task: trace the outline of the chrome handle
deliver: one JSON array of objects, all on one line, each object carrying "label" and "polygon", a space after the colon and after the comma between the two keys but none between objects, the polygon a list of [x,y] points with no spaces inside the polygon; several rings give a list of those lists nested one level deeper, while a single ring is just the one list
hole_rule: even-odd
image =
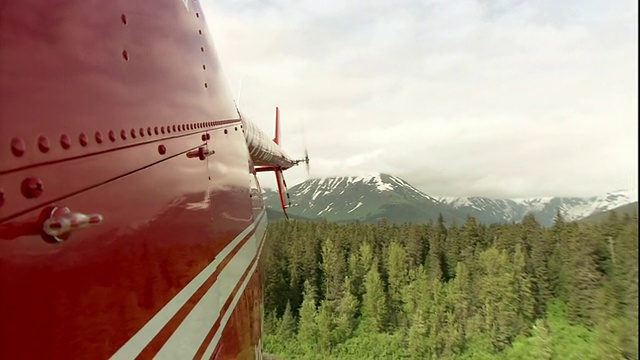
[{"label": "chrome handle", "polygon": [[103,222],[103,216],[99,214],[84,214],[77,212],[71,212],[69,208],[65,207],[61,208],[56,207],[52,211],[49,219],[46,220],[43,224],[43,228],[44,232],[54,238],[58,242],[62,242],[68,239],[72,232],[84,228],[98,225]]},{"label": "chrome handle", "polygon": [[190,158],[199,158],[200,160],[204,160],[209,156],[214,154],[215,152],[214,150],[210,150],[206,149],[203,145],[196,150],[191,151],[186,153],[187,157]]}]

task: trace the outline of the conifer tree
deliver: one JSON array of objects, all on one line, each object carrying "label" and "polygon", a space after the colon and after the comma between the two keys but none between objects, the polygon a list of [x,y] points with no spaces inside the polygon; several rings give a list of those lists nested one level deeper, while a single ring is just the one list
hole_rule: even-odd
[{"label": "conifer tree", "polygon": [[464,239],[463,245],[460,250],[460,260],[462,261],[473,258],[475,254],[481,252],[483,249],[483,241],[480,232],[479,227],[474,217],[469,215],[465,224],[462,230],[462,235]]},{"label": "conifer tree", "polygon": [[448,228],[447,233],[447,238],[445,243],[444,248],[447,254],[447,267],[449,270],[449,275],[451,278],[455,277],[455,269],[458,263],[458,262],[462,261],[461,253],[464,245],[461,232],[457,225],[455,221],[453,221],[452,225]]},{"label": "conifer tree", "polygon": [[520,244],[517,243],[513,257],[513,274],[514,292],[517,298],[517,309],[519,317],[519,327],[518,332],[523,333],[527,330],[534,319],[535,315],[535,301],[532,290],[532,286],[529,275],[526,271],[526,262],[524,253]]},{"label": "conifer tree", "polygon": [[335,240],[331,237],[328,237],[322,245],[322,263],[321,267],[323,272],[324,298],[329,301],[329,305],[333,304],[339,298],[343,280],[346,274],[346,266],[344,257],[341,248],[335,244]]},{"label": "conifer tree", "polygon": [[337,311],[336,324],[336,342],[339,343],[343,342],[350,338],[355,328],[356,320],[355,318],[358,310],[358,301],[351,291],[351,283],[350,278],[347,276],[344,281],[342,295]]},{"label": "conifer tree", "polygon": [[482,271],[482,276],[480,280],[480,301],[483,305],[482,312],[484,323],[482,328],[493,340],[493,345],[496,350],[502,350],[506,348],[517,334],[519,330],[517,308],[518,310],[517,295],[515,292],[514,277],[512,268],[509,257],[506,252],[500,251],[494,248],[490,248],[480,254],[480,267]]},{"label": "conifer tree", "polygon": [[446,270],[446,263],[444,263],[444,259],[442,245],[443,239],[442,235],[436,232],[430,237],[429,242],[429,251],[427,261],[427,271],[430,278],[436,280],[440,281],[444,281],[447,277]]},{"label": "conifer tree", "polygon": [[598,293],[598,289],[602,284],[602,274],[599,270],[598,260],[597,260],[592,235],[581,229],[575,234],[568,239],[567,249],[569,252],[564,269],[568,294],[568,312],[571,320],[577,323],[581,323],[588,326],[594,326],[597,306]]},{"label": "conifer tree", "polygon": [[283,341],[286,341],[292,338],[296,332],[296,324],[291,310],[291,306],[289,302],[287,302],[285,310],[282,318],[278,325],[276,336]]},{"label": "conifer tree", "polygon": [[474,311],[473,302],[473,292],[471,275],[467,266],[463,263],[458,263],[456,270],[456,276],[451,282],[449,288],[449,307],[453,315],[452,320],[451,327],[455,328],[455,332],[458,336],[452,342],[451,348],[461,348],[466,338],[471,337],[469,322]]},{"label": "conifer tree", "polygon": [[407,265],[411,268],[415,268],[423,263],[424,256],[425,252],[425,248],[423,240],[415,224],[404,224],[401,230],[401,240],[407,245],[405,246],[408,257],[409,264]]},{"label": "conifer tree", "polygon": [[424,293],[429,287],[428,277],[423,266],[419,266],[418,268],[409,270],[409,274],[408,276],[409,280],[408,284],[404,287],[402,294],[403,304],[403,311],[410,322],[415,318],[415,314],[423,300]]},{"label": "conifer tree", "polygon": [[335,326],[332,314],[331,306],[329,304],[328,300],[324,299],[321,303],[320,307],[317,313],[316,322],[318,331],[317,342],[319,349],[322,353],[329,354],[334,344],[335,337],[334,330]]},{"label": "conifer tree", "polygon": [[349,271],[348,275],[350,276],[352,283],[352,290],[354,294],[360,302],[365,291],[364,278],[371,267],[373,262],[373,250],[369,243],[363,242],[358,249],[350,254],[349,259]]},{"label": "conifer tree", "polygon": [[392,317],[390,320],[392,326],[397,326],[404,322],[404,318],[401,316],[402,304],[402,292],[404,288],[408,283],[408,274],[409,266],[407,253],[403,247],[395,241],[390,244],[387,261],[388,280],[389,284],[388,288],[389,300],[389,310]]},{"label": "conifer tree", "polygon": [[317,350],[317,345],[318,327],[316,321],[315,291],[308,280],[304,284],[304,296],[300,311],[300,318],[298,328],[298,335],[297,337],[300,345],[311,352]]},{"label": "conifer tree", "polygon": [[409,328],[408,335],[408,347],[409,353],[412,359],[428,359],[428,348],[425,339],[427,332],[427,326],[425,317],[421,311],[416,311],[413,315],[411,327]]},{"label": "conifer tree", "polygon": [[373,263],[366,275],[365,282],[365,294],[363,295],[362,312],[362,320],[360,326],[362,331],[369,332],[380,332],[384,330],[388,313],[387,310],[387,303],[382,280],[378,271],[377,263],[377,259],[374,259]]}]

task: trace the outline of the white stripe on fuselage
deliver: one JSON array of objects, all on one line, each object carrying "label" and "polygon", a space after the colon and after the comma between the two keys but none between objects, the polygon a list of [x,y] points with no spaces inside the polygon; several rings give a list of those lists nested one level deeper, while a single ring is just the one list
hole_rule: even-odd
[{"label": "white stripe on fuselage", "polygon": [[[202,358],[207,359],[211,358],[213,352],[216,348],[221,338],[223,332],[233,312],[245,290],[252,276],[251,275],[256,269],[258,265],[259,261],[258,259],[253,265],[248,275],[243,282],[240,289],[236,294],[229,308],[222,318],[221,325],[217,330],[211,342],[208,346]],[[259,259],[264,243],[262,243],[259,250],[258,257]]]},{"label": "white stripe on fuselage", "polygon": [[197,290],[215,271],[220,264],[243,239],[257,226],[266,221],[265,211],[256,217],[259,221],[250,225],[244,230],[216,256],[214,260],[206,267],[194,278],[132,337],[114,354],[109,358],[114,360],[121,359],[132,359],[136,357],[170,320],[185,304]]},{"label": "white stripe on fuselage", "polygon": [[[218,319],[222,314],[223,307],[227,300],[232,294],[234,289],[255,258],[260,248],[262,237],[258,237],[260,229],[266,222],[264,218],[257,227],[256,232],[243,246],[222,271],[217,280],[196,305],[156,355],[154,359],[192,359],[208,333]],[[232,304],[223,316],[228,317],[236,304]],[[244,290],[245,285],[237,292],[236,297],[240,296]],[[224,328],[224,323],[216,330],[219,334]]]}]

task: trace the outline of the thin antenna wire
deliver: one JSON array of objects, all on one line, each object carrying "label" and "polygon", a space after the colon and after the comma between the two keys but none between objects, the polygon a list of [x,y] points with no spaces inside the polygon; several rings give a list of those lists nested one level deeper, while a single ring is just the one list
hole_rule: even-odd
[{"label": "thin antenna wire", "polygon": [[236,103],[236,107],[238,107],[239,109],[240,103],[240,99],[242,87],[242,78],[240,81],[238,93]]}]

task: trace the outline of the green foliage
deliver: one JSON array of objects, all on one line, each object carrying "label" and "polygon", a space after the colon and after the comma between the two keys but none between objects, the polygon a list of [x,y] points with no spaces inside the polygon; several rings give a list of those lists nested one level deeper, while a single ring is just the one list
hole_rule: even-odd
[{"label": "green foliage", "polygon": [[408,259],[406,251],[401,245],[394,241],[390,245],[387,261],[388,277],[388,285],[389,305],[390,314],[392,315],[390,321],[392,326],[395,327],[406,323],[405,319],[401,310],[402,306],[402,291],[409,281],[408,275],[409,267]]},{"label": "green foliage", "polygon": [[362,319],[360,325],[360,330],[366,332],[380,332],[384,330],[386,325],[387,311],[387,301],[383,283],[377,268],[377,261],[375,258],[373,264],[367,273],[365,280],[365,292],[363,296],[362,313]]},{"label": "green foliage", "polygon": [[336,326],[336,331],[335,338],[337,343],[342,343],[351,337],[356,326],[356,317],[359,303],[355,295],[354,296],[350,290],[351,286],[349,277],[346,277],[343,285],[343,294],[337,309]]},{"label": "green foliage", "polygon": [[339,224],[293,221],[270,224],[266,250],[264,344],[266,351],[286,358],[307,359],[591,359],[638,359],[638,215],[610,216],[606,221],[596,224],[566,222],[559,213],[553,227],[546,229],[529,216],[520,224],[483,226],[470,216],[463,227],[445,227],[443,221],[425,225],[407,224],[400,226],[381,221],[376,224]]},{"label": "green foliage", "polygon": [[[279,339],[284,341],[293,337],[296,332],[296,323],[292,313],[290,303],[287,302],[286,308],[282,318],[278,325],[275,333]],[[269,333],[268,329],[265,330]]]},{"label": "green foliage", "polygon": [[305,349],[309,351],[316,351],[318,346],[317,342],[318,330],[316,315],[315,294],[313,288],[309,282],[310,281],[305,281],[304,286],[305,289],[304,294],[304,299],[301,306],[300,313],[300,318],[297,337],[299,344]]}]

